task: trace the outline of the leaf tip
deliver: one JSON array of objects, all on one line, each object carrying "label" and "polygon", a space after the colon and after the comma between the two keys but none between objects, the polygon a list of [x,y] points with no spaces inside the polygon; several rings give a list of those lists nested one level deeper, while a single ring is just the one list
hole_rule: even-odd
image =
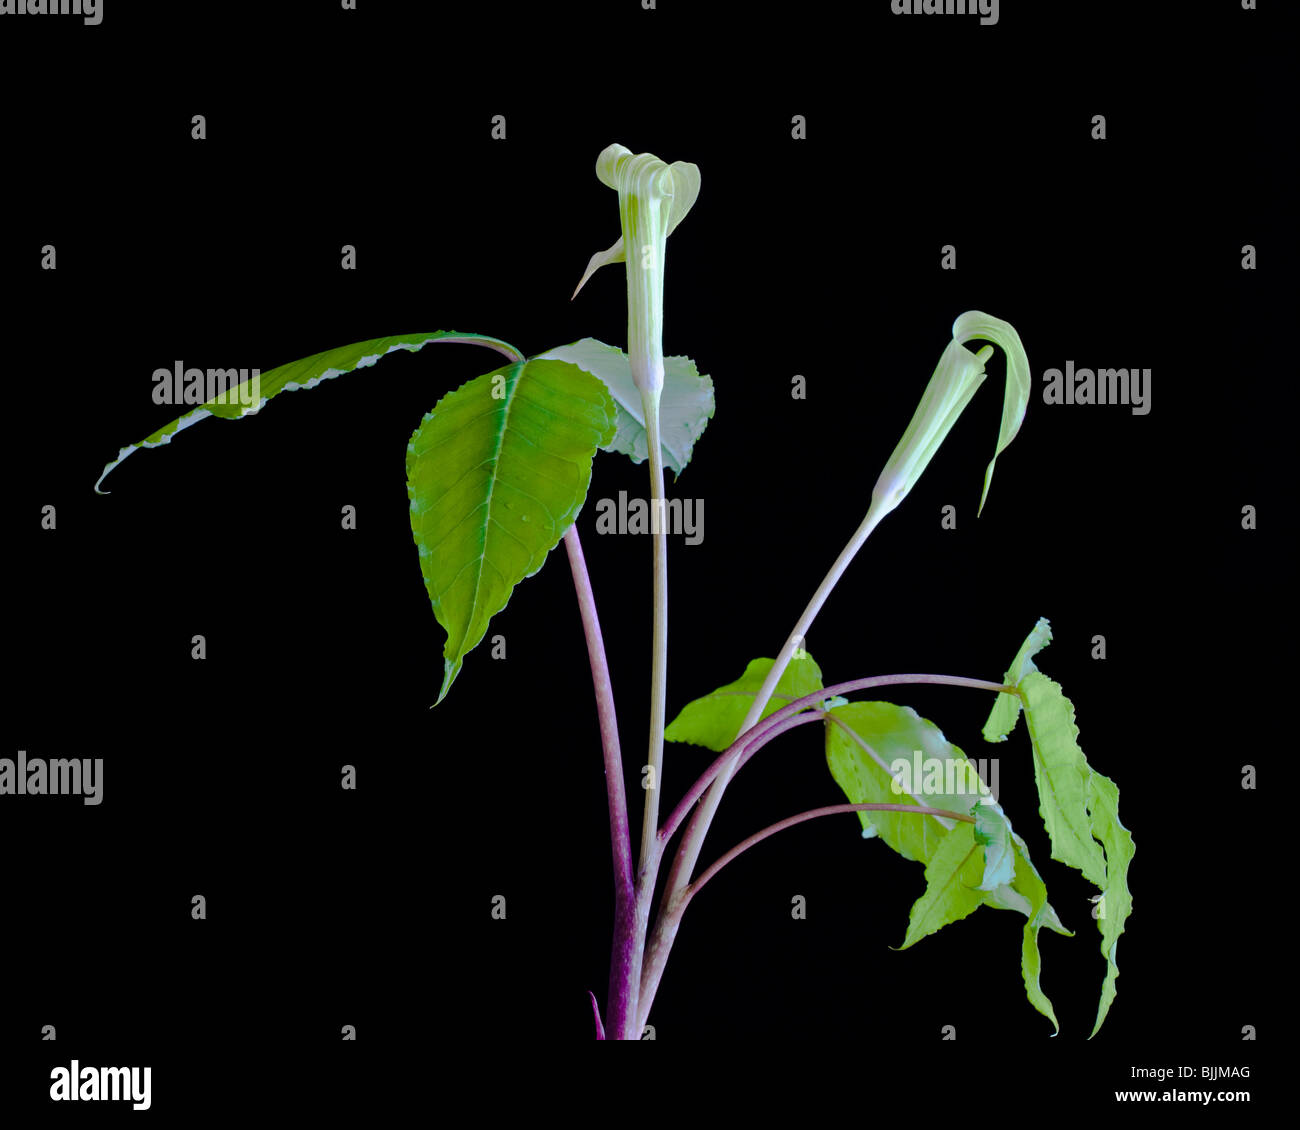
[{"label": "leaf tip", "polygon": [[445,698],[458,673],[461,664],[459,660],[444,659],[444,679],[437,698],[431,709],[440,704]]},{"label": "leaf tip", "polygon": [[981,497],[979,505],[977,509],[977,520],[981,514],[986,501],[996,460],[996,455],[989,463],[986,469]]}]

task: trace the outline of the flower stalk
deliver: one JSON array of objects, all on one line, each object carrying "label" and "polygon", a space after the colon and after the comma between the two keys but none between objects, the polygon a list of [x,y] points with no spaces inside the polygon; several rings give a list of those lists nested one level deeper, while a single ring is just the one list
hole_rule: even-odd
[{"label": "flower stalk", "polygon": [[[640,856],[636,877],[636,898],[630,938],[617,940],[611,973],[611,1038],[638,1039],[642,1027],[636,1023],[642,956],[661,851],[658,835],[658,800],[662,784],[666,697],[668,613],[667,528],[659,408],[664,379],[662,339],[664,279],[667,237],[694,204],[701,183],[697,166],[685,162],[668,165],[650,153],[635,154],[620,144],[608,146],[596,160],[597,178],[618,192],[621,233],[613,247],[592,257],[574,295],[601,265],[625,262],[628,304],[628,356],[633,380],[641,396],[648,448],[653,542],[653,629],[650,715],[645,799]],[[612,1006],[617,1000],[621,1014],[616,1016]]]}]

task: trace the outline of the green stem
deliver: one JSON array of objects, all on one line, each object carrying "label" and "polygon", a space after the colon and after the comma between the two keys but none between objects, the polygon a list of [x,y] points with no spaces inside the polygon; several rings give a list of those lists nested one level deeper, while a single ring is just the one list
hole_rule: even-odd
[{"label": "green stem", "polygon": [[[627,976],[630,980],[627,998],[636,1005],[639,989],[651,908],[662,850],[657,832],[660,790],[662,786],[663,752],[666,708],[667,636],[667,530],[663,502],[665,490],[659,426],[658,393],[643,391],[649,385],[642,383],[642,402],[646,425],[650,468],[653,548],[653,633],[648,765],[651,771],[648,788],[645,793],[641,850],[637,876],[635,911]],[[629,1012],[624,1029],[611,1038],[637,1040],[644,1027],[638,1005]],[[633,373],[638,374],[638,364],[633,361]],[[661,379],[662,364],[657,368]]]},{"label": "green stem", "polygon": [[644,811],[640,861],[641,878],[657,867],[660,850],[657,836],[659,799],[662,783],[664,731],[666,724],[667,625],[668,603],[667,536],[664,479],[659,423],[659,396],[642,392],[642,401],[646,424],[650,471],[653,551],[653,624],[651,696],[648,761],[651,773]]}]

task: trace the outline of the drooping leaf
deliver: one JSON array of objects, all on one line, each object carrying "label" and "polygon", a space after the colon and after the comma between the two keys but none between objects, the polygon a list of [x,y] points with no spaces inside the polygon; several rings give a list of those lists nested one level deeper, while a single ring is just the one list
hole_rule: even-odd
[{"label": "drooping leaf", "polygon": [[[1029,917],[1033,916],[1031,893],[1024,890],[1026,881],[1022,879],[1021,869],[1026,864],[1032,869],[1034,864],[1029,860],[1027,844],[1013,830],[1012,841],[1016,859],[1016,878],[990,892],[986,903],[993,908],[1014,910]],[[1044,907],[1041,917],[1041,925],[1061,935],[1073,937],[1075,932],[1065,928],[1054,909],[1049,904]],[[1039,874],[1034,868],[1033,875]]]},{"label": "drooping leaf", "polygon": [[[1118,818],[1118,789],[1114,782],[1091,768],[1078,743],[1079,734],[1073,706],[1058,684],[1036,668],[1032,657],[1052,639],[1047,621],[1040,619],[1008,673],[1006,683],[1018,686],[1031,742],[1042,817],[1052,843],[1052,857],[1081,871],[1100,891],[1096,914],[1107,964],[1093,1036],[1098,1031],[1115,996],[1117,941],[1131,912],[1132,901],[1126,878],[1135,849],[1131,835]],[[1001,693],[985,728],[985,734],[998,741],[1014,723],[1000,707],[1008,695]]]},{"label": "drooping leaf", "polygon": [[[888,758],[863,739],[860,730],[875,735],[880,724],[881,708],[899,710],[886,703],[850,703],[830,711],[837,722],[828,722],[826,750],[828,765],[833,777],[852,804],[923,804],[918,798],[896,788]],[[890,848],[909,860],[927,863],[955,822],[944,818],[886,811],[862,811],[858,813],[864,838],[880,837]],[[925,803],[924,807],[945,807]]]},{"label": "drooping leaf", "polygon": [[106,465],[95,485],[96,493],[108,494],[98,489],[105,477],[136,449],[157,447],[169,443],[177,433],[210,416],[232,420],[256,413],[272,398],[282,392],[310,389],[326,380],[373,364],[396,348],[416,352],[431,341],[451,341],[483,345],[511,355],[519,355],[512,345],[488,336],[447,331],[377,338],[332,349],[280,366],[238,383],[231,389],[195,408],[138,442],[121,449],[117,458]]},{"label": "drooping leaf", "polygon": [[[1004,677],[1004,685],[1018,686],[1025,673],[1036,670],[1032,658],[1052,641],[1050,623],[1044,618],[1040,618],[1021,648]],[[993,708],[983,730],[983,738],[988,742],[1004,741],[1015,725],[1021,710],[1020,696],[1003,692],[998,694]]]},{"label": "drooping leaf", "polygon": [[537,572],[580,510],[588,490],[594,453],[614,432],[614,404],[602,382],[578,367],[561,361],[536,359],[510,365],[475,378],[441,399],[415,432],[407,448],[407,471],[412,527],[426,586],[436,618],[447,632],[439,703],[447,693],[467,653],[481,641],[491,617],[504,608],[516,583]]},{"label": "drooping leaf", "polygon": [[[1102,937],[1102,951],[1108,962],[1093,1035],[1098,1031],[1115,996],[1117,942],[1133,905],[1126,878],[1134,850],[1132,836],[1118,819],[1118,789],[1111,780],[1090,768],[1079,746],[1073,706],[1057,684],[1037,670],[1027,674],[1021,682],[1026,720],[1035,750],[1036,774],[1038,762],[1059,766],[1054,783],[1068,782],[1072,788],[1079,774],[1083,775],[1085,814],[1080,821],[1077,796],[1064,797],[1059,788],[1045,794],[1040,782],[1040,798],[1049,832],[1055,827],[1061,830],[1060,854],[1053,840],[1053,856],[1080,870],[1102,892],[1096,913]],[[1081,850],[1077,833],[1081,825],[1088,830],[1087,852]],[[1046,814],[1055,804],[1061,807],[1050,824]]]},{"label": "drooping leaf", "polygon": [[[678,475],[690,459],[695,441],[699,438],[715,411],[713,384],[709,375],[700,375],[690,357],[664,357],[664,382],[660,402],[660,443],[664,465]],[[643,462],[649,455],[642,398],[633,380],[629,359],[622,350],[590,337],[542,353],[541,358],[552,358],[576,364],[604,381],[617,405],[616,435],[603,449],[625,454],[635,463]]]},{"label": "drooping leaf", "polygon": [[1045,925],[1060,933],[1073,935],[1062,927],[1047,902],[1046,886],[1029,859],[1027,847],[1018,835],[1012,834],[1016,843],[1015,890],[1029,901],[1028,920],[1023,929],[1022,952],[1022,974],[1028,999],[1035,1008],[1052,1021],[1055,1030],[1059,1033],[1059,1025],[1050,1001],[1040,987],[1041,957],[1038,945],[1038,931]]},{"label": "drooping leaf", "polygon": [[[871,766],[869,777],[881,798],[850,803],[907,803],[902,797],[911,797],[922,806],[972,814],[977,807],[983,810],[979,817],[985,870],[977,885],[986,892],[1011,881],[1015,869],[1010,847],[1011,827],[1000,805],[991,796],[972,762],[932,723],[920,717],[913,709],[883,702],[857,702],[831,711],[861,740],[861,745],[834,725],[827,758],[833,775],[845,790]],[[927,825],[909,814],[867,811],[859,812],[864,829],[873,824],[893,848],[909,858],[927,860],[934,846],[926,843]],[[927,817],[947,832],[955,823],[945,818]],[[887,777],[889,799],[883,799],[881,773]],[[866,755],[863,744],[873,752]]]},{"label": "drooping leaf", "polygon": [[1095,885],[1104,889],[1106,882],[1106,860],[1101,846],[1093,837],[1092,822],[1087,810],[1090,793],[1090,769],[1077,741],[1078,732],[1072,708],[1062,694],[1060,686],[1036,669],[1020,681],[1028,727],[1034,754],[1035,777],[1040,800],[1040,811],[1052,845],[1052,857],[1078,869]]},{"label": "drooping leaf", "polygon": [[902,949],[907,949],[921,939],[948,924],[972,914],[985,900],[985,892],[976,888],[982,870],[981,849],[975,838],[972,824],[957,823],[940,840],[925,869],[927,889],[911,908],[908,927]]},{"label": "drooping leaf", "polygon": [[[739,735],[744,719],[773,664],[773,659],[762,658],[751,661],[739,679],[687,704],[665,730],[665,740],[703,746],[717,752],[725,751]],[[761,717],[766,717],[791,702],[815,692],[823,687],[821,670],[806,650],[797,649]]]},{"label": "drooping leaf", "polygon": [[1107,958],[1108,967],[1101,994],[1098,1012],[1092,1035],[1100,1029],[1116,993],[1115,981],[1119,973],[1116,958],[1117,940],[1131,911],[1132,899],[1127,883],[1128,868],[1135,851],[1131,834],[1120,822],[1118,816],[1118,789],[1114,782],[1094,770],[1091,777],[1092,792],[1090,805],[1094,833],[1104,845],[1107,861],[1107,881],[1105,891],[1098,904],[1097,920],[1102,934],[1102,953]]},{"label": "drooping leaf", "polygon": [[[904,857],[927,864],[927,889],[912,912],[904,947],[949,923],[968,915],[983,902],[995,908],[1020,911],[1027,919],[1022,947],[1022,967],[1029,1001],[1055,1023],[1051,1005],[1039,986],[1040,959],[1036,936],[1043,926],[1070,936],[1048,902],[1046,888],[1030,860],[1027,844],[1003,821],[996,820],[1002,809],[975,804],[976,826],[928,815],[874,811],[859,813],[865,838],[876,836]],[[940,804],[934,795],[914,796],[896,791],[889,758],[858,732],[873,732],[879,745],[886,750],[926,749],[922,734],[936,748],[928,723],[903,708],[883,703],[854,703],[830,711],[836,721],[827,724],[827,757],[832,773],[851,803],[912,804],[961,811],[957,804]],[[990,860],[981,858],[976,828],[992,843],[1002,837],[991,829],[1006,827],[1014,875],[991,890],[979,890]],[[891,727],[915,734],[888,742]],[[965,760],[955,746],[948,745],[951,758]],[[1001,858],[991,862],[996,870],[1005,866]],[[954,774],[962,772],[954,763]]]}]

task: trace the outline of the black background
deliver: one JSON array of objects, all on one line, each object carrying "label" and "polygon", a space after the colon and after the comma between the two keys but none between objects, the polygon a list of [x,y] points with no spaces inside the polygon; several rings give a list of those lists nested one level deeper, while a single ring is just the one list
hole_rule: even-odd
[{"label": "black background", "polygon": [[[571,1064],[589,1097],[590,989],[604,1004],[612,901],[604,788],[585,651],[564,554],[522,585],[489,630],[508,639],[505,663],[478,648],[436,711],[442,645],[410,540],[404,443],[438,397],[498,362],[470,346],[432,346],[277,401],[252,420],[205,423],[90,487],[117,450],[179,414],[150,400],[157,366],[270,367],[350,341],[438,328],[491,333],[531,355],[583,336],[627,343],[622,268],[608,268],[568,300],[589,256],[618,236],[616,198],[591,172],[609,142],[701,166],[700,201],[669,243],[665,352],[689,354],[716,383],[717,413],[672,493],[705,500],[704,544],[672,543],[669,715],[778,647],[864,508],[960,312],[980,308],[1017,326],[1035,375],[1034,397],[977,522],[974,509],[1001,415],[1002,357],[918,485],[871,539],[808,636],[827,680],[918,670],[997,678],[1040,614],[1056,632],[1040,663],[1071,695],[1091,764],[1117,781],[1137,847],[1116,1004],[1088,1043],[1104,968],[1084,879],[1048,857],[1023,729],[995,750],[978,740],[988,695],[925,687],[898,693],[974,757],[1002,756],[1001,795],[1074,939],[1042,933],[1043,983],[1063,1026],[1059,1038],[1023,996],[1017,916],[984,911],[898,953],[922,870],[861,837],[852,817],[816,821],[763,844],[724,871],[689,909],[650,1020],[697,1079],[733,1050],[838,1054],[854,1090],[888,1106],[935,1094],[953,1114],[999,1086],[1105,1111],[1136,1065],[1253,1064],[1256,1099],[1279,1023],[1274,910],[1290,886],[1279,844],[1288,693],[1290,468],[1294,317],[1290,85],[1282,79],[1278,6],[1003,3],[997,27],[966,17],[891,17],[888,4],[796,6],[493,5],[467,12],[389,4],[154,5],[108,1],[102,27],[37,16],[0,21],[9,444],[11,670],[4,756],[105,758],[104,801],[4,799],[0,1108],[100,1118],[116,1112],[48,1103],[52,1065],[152,1065],[155,1116],[247,1109],[433,1107],[485,1066],[501,1081]],[[579,519],[606,634],[638,827],[651,628],[649,539],[596,536],[590,502]],[[729,788],[701,862],[785,814],[842,800],[810,727],[767,749]],[[1152,368],[1152,413],[1042,403],[1039,373],[1066,363]],[[645,467],[601,453],[589,499],[645,494]],[[701,750],[668,746],[665,812],[709,759]],[[357,766],[359,790],[339,790],[340,765]],[[1259,247],[1259,270],[1240,270],[1242,244]],[[57,245],[58,271],[38,269],[43,244]],[[339,270],[342,245],[356,245],[359,270]],[[190,660],[192,634],[207,635],[208,660]],[[942,245],[957,247],[958,271],[939,270]]]}]

